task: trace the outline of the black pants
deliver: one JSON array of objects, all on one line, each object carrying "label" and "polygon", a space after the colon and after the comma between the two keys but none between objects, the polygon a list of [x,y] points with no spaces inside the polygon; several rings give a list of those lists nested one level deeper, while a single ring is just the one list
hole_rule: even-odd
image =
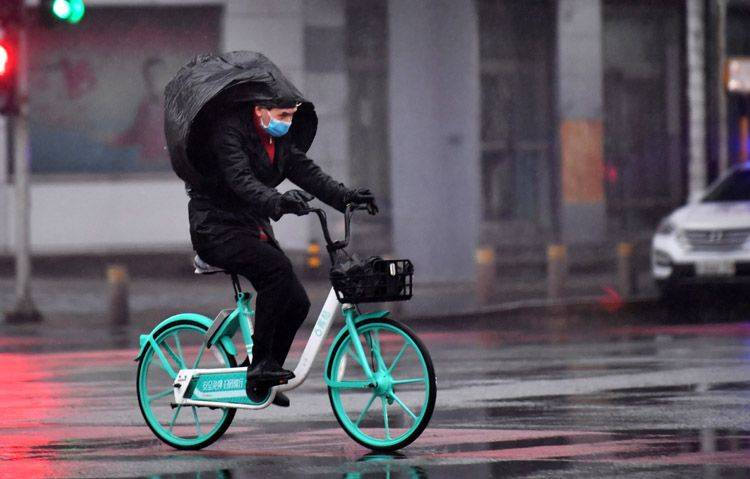
[{"label": "black pants", "polygon": [[229,238],[224,238],[222,245],[197,251],[201,258],[210,264],[240,274],[250,281],[257,293],[254,334],[253,365],[267,358],[274,358],[282,367],[286,358],[296,333],[306,317],[310,307],[310,302],[304,289],[293,270],[291,262],[278,245],[272,240],[268,243],[248,234],[246,235],[233,235]]}]

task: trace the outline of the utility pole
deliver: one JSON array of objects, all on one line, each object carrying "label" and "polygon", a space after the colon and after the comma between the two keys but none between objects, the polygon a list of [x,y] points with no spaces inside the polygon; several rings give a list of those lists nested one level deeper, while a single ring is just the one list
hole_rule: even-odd
[{"label": "utility pole", "polygon": [[11,122],[14,139],[13,156],[14,160],[15,214],[16,297],[16,303],[14,309],[6,313],[5,320],[9,322],[26,322],[39,321],[43,318],[36,308],[31,296],[30,226],[29,164],[30,160],[30,151],[28,137],[28,65],[26,27],[22,2],[19,2],[18,22],[10,28],[16,28],[17,42],[16,58],[17,72],[17,79],[15,95],[16,111],[8,117]]},{"label": "utility pole", "polygon": [[690,201],[698,200],[706,185],[706,124],[706,115],[705,74],[704,70],[705,62],[705,31],[704,24],[705,12],[703,0],[687,0],[687,50],[688,90],[689,134],[688,192]]},{"label": "utility pole", "polygon": [[725,87],[726,43],[726,32],[727,0],[716,0],[717,14],[716,24],[717,72],[716,78],[717,110],[717,137],[718,135],[717,148],[718,172],[720,176],[729,168],[728,133],[727,94]]}]

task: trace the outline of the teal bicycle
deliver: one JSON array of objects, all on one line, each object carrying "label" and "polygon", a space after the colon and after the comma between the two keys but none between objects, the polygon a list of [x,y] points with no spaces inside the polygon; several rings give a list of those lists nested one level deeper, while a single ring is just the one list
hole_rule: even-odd
[{"label": "teal bicycle", "polygon": [[[196,274],[225,273],[231,275],[236,307],[221,311],[215,319],[192,313],[179,314],[164,320],[149,333],[140,336],[140,349],[137,356],[137,395],[140,409],[147,425],[159,439],[174,448],[192,450],[204,448],[220,438],[230,425],[238,409],[258,410],[269,407],[277,391],[292,390],[303,383],[332,326],[339,308],[345,322],[329,347],[323,374],[333,412],[339,424],[350,437],[361,445],[376,451],[392,451],[405,447],[416,439],[427,426],[433,412],[436,396],[436,379],[429,352],[411,329],[390,317],[387,310],[365,313],[359,311],[358,303],[406,300],[411,299],[413,266],[408,260],[374,260],[367,269],[331,275],[332,286],[294,372],[296,377],[287,383],[270,388],[264,398],[254,401],[248,398],[245,389],[247,367],[238,367],[236,337],[241,338],[247,356],[244,365],[252,361],[253,310],[251,304],[253,294],[242,290],[237,274],[212,267],[195,256]],[[348,246],[350,237],[350,221],[354,211],[364,208],[348,205],[345,212],[345,240],[332,242],[328,229],[325,212],[317,207],[307,211],[318,215],[332,263],[343,257],[350,258],[344,248]]]}]

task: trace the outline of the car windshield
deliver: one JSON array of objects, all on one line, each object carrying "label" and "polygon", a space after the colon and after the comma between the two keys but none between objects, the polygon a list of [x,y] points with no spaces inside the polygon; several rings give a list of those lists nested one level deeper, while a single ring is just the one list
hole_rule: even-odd
[{"label": "car windshield", "polygon": [[722,181],[705,196],[702,202],[720,202],[743,201],[750,201],[750,170],[744,170],[735,172]]}]

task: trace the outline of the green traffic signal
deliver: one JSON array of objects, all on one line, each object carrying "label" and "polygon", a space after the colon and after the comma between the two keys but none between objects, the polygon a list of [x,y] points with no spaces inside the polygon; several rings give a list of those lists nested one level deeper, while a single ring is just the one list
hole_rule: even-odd
[{"label": "green traffic signal", "polygon": [[52,13],[56,19],[67,22],[71,24],[76,24],[80,22],[85,13],[85,6],[83,0],[53,0],[51,7]]}]

